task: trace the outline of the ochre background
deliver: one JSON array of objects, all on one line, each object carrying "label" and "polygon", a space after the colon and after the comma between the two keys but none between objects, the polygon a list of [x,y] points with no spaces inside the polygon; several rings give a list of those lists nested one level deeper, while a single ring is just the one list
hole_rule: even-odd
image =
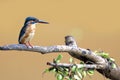
[{"label": "ochre background", "polygon": [[[118,0],[0,0],[0,45],[13,44],[17,44],[18,37],[19,33],[20,30],[23,25],[24,21],[27,16],[34,16],[40,19],[50,22],[50,25],[38,24],[35,36],[31,42],[31,43],[35,45],[46,46],[57,45],[64,44],[64,38],[66,35],[70,35],[74,36],[77,42],[79,47],[85,48],[89,48],[94,51],[95,50],[104,50],[104,51],[109,53],[112,57],[116,59],[117,64],[120,64],[120,56],[119,58],[120,50],[120,1]],[[42,55],[39,53],[34,52],[16,51],[0,51],[0,80],[55,80],[54,74],[50,73],[42,74],[45,69],[49,67],[45,63],[49,61],[52,62],[53,58],[55,58],[59,53],[50,54]],[[100,74],[96,72],[95,71],[95,75],[91,77],[88,77],[84,80],[104,80],[104,77]],[[68,53],[62,53],[64,57],[63,58],[62,62],[67,62],[70,57]],[[76,60],[78,63],[80,62]]]}]

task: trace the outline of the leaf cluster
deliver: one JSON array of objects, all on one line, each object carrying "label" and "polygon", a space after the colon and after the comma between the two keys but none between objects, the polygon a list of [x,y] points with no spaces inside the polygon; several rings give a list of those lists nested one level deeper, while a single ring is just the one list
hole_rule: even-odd
[{"label": "leaf cluster", "polygon": [[110,54],[102,51],[95,51],[95,53],[108,61],[109,66],[111,66],[111,68],[116,68],[117,67],[115,63],[115,59],[112,58],[108,55]]},{"label": "leaf cluster", "polygon": [[[56,78],[58,79],[56,80],[83,80],[84,77],[86,77],[86,75],[93,75],[94,73],[94,69],[85,69],[82,65],[81,67],[77,67],[74,62],[73,58],[70,58],[69,61],[70,64],[74,64],[72,66],[68,67],[53,66],[45,70],[45,72],[53,72],[54,73]],[[53,62],[57,64],[60,63],[61,58],[62,60],[62,55],[57,55],[59,56],[55,59],[54,60]],[[84,63],[82,62],[79,63],[84,65]]]}]

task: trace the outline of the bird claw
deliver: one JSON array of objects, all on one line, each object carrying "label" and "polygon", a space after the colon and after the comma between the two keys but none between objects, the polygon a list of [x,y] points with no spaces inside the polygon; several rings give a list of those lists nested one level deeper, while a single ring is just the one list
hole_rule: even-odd
[{"label": "bird claw", "polygon": [[26,44],[25,42],[25,46],[28,48],[33,48],[33,47],[30,43]]}]

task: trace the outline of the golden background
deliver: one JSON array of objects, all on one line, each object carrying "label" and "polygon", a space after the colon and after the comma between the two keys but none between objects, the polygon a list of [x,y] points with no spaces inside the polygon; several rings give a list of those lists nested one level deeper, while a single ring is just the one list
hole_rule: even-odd
[{"label": "golden background", "polygon": [[[79,47],[85,48],[89,48],[94,51],[95,50],[104,50],[104,51],[109,53],[112,57],[116,59],[117,64],[120,64],[119,49],[120,51],[120,1],[118,0],[0,0],[0,45],[12,44],[16,44],[18,39],[19,32],[21,28],[23,25],[24,21],[27,16],[34,16],[40,19],[50,22],[50,24],[48,25],[42,24],[38,24],[37,26],[37,30],[35,36],[31,42],[33,45],[47,46],[64,44],[64,37],[67,35],[73,35],[75,38],[77,42]],[[39,53],[34,52],[16,51],[0,51],[0,80],[55,80],[54,74],[50,73],[42,74],[44,70],[48,67],[50,67],[45,64],[49,61],[52,62],[52,59],[56,57],[58,55],[57,53],[51,54],[42,55]],[[96,80],[104,80],[104,77],[100,74],[96,72],[94,76],[90,77],[88,77],[84,80]],[[62,62],[67,62],[70,57],[67,53],[62,53],[64,57],[63,58]]]}]

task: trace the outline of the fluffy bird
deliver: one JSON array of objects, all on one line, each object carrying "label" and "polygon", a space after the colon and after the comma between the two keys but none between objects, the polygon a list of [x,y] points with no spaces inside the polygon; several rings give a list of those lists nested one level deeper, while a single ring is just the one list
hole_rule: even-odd
[{"label": "fluffy bird", "polygon": [[50,24],[48,22],[41,20],[38,19],[34,17],[27,17],[25,20],[24,24],[20,32],[18,40],[19,44],[25,44],[28,48],[29,46],[33,48],[33,47],[30,43],[30,42],[33,37],[35,33],[36,25],[37,23]]}]

